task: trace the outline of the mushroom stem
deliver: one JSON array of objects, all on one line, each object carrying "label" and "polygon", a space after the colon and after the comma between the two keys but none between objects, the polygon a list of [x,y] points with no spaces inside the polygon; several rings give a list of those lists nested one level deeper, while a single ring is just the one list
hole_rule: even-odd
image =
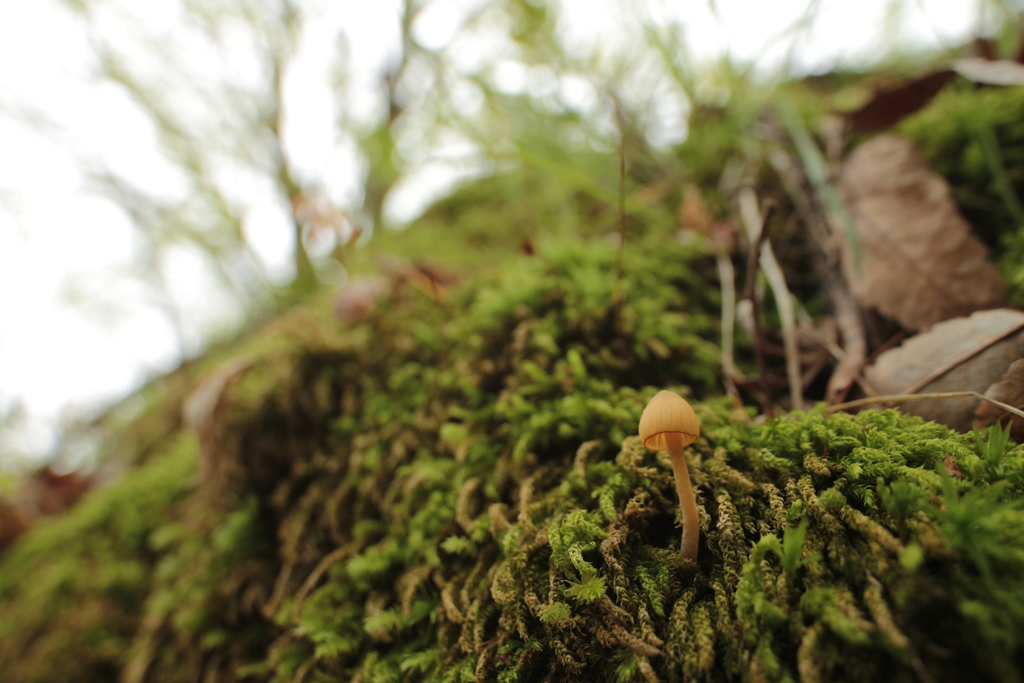
[{"label": "mushroom stem", "polygon": [[677,432],[669,432],[664,434],[673,471],[680,503],[682,531],[681,548],[681,557],[691,560],[696,564],[699,538],[699,517],[683,450],[682,434]]}]

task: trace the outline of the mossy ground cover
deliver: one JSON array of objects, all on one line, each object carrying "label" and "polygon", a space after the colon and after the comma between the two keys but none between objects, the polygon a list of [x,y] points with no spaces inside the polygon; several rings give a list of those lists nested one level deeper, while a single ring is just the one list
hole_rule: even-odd
[{"label": "mossy ground cover", "polygon": [[[995,430],[963,436],[893,411],[827,416],[819,409],[760,421],[716,395],[715,293],[703,255],[670,239],[649,234],[627,252],[621,302],[615,300],[615,251],[602,240],[544,245],[536,256],[517,255],[501,273],[474,276],[442,304],[411,290],[393,297],[361,324],[320,324],[299,312],[275,324],[278,341],[248,360],[248,369],[224,396],[213,427],[196,440],[181,435],[166,451],[65,518],[43,525],[6,555],[0,565],[0,669],[16,680],[501,681],[561,680],[1015,680],[1024,636],[1024,454]],[[670,467],[663,456],[644,450],[634,434],[645,400],[665,386],[690,396],[704,424],[702,437],[688,452],[702,520],[699,568],[691,581],[678,560],[678,506]]]},{"label": "mossy ground cover", "polygon": [[[159,438],[138,438],[141,465],[64,517],[41,524],[0,559],[0,679],[15,681],[706,681],[1021,680],[1024,635],[1024,453],[996,429],[964,435],[889,410],[827,416],[823,408],[764,418],[721,397],[718,340],[719,287],[712,257],[673,236],[674,210],[657,198],[630,224],[620,280],[616,275],[619,255],[602,233],[614,228],[614,214],[591,193],[544,193],[545,202],[492,196],[493,178],[439,206],[408,234],[413,253],[436,241],[462,249],[458,265],[476,264],[444,297],[398,286],[359,321],[332,319],[327,300],[285,314],[238,348],[220,353],[238,362],[195,436],[179,426],[180,386],[135,422]],[[692,578],[679,561],[678,503],[668,461],[642,447],[634,433],[646,400],[665,387],[689,397],[705,426],[688,457],[702,522],[699,567]],[[982,162],[957,191],[989,212],[1011,249],[1018,233],[1007,229],[1007,182],[992,179],[997,167]],[[720,175],[727,156],[741,148],[732,117],[694,140],[718,146],[689,172],[703,188]],[[1006,167],[1015,167],[1013,105],[989,104]],[[929,109],[905,124],[907,134],[924,138],[936,130]],[[919,143],[937,166],[958,148]],[[515,187],[550,187],[527,173]],[[1013,99],[1010,91],[984,91],[971,97]],[[708,202],[717,214],[729,202],[710,193]],[[400,245],[402,236],[380,237],[377,244]],[[700,120],[713,128],[717,116],[708,110]],[[1004,273],[1019,262],[1003,253]]]}]

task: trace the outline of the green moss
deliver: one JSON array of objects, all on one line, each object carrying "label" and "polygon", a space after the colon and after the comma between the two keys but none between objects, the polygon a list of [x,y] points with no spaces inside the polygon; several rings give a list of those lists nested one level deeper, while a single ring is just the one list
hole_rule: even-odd
[{"label": "green moss", "polygon": [[141,604],[151,589],[156,553],[153,543],[175,516],[175,507],[195,487],[193,474],[197,451],[194,441],[183,436],[158,456],[111,487],[91,493],[75,509],[74,515],[43,521],[4,555],[0,572],[0,601],[3,617],[0,621],[0,665],[7,680],[49,682],[95,680],[114,680],[126,661],[125,653],[141,622]]}]

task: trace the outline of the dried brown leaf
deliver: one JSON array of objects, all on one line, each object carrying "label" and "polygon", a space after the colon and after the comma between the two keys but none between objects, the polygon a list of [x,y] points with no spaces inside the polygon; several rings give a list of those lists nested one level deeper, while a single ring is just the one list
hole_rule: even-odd
[{"label": "dried brown leaf", "polygon": [[714,217],[703,198],[699,188],[694,184],[688,184],[683,189],[683,200],[680,204],[678,211],[678,221],[681,228],[706,233],[714,221]]},{"label": "dried brown leaf", "polygon": [[956,72],[950,69],[946,69],[932,73],[895,87],[879,89],[873,95],[870,101],[861,108],[848,116],[851,128],[857,132],[867,133],[885,130],[927,105],[945,85],[955,78]]},{"label": "dried brown leaf", "polygon": [[251,367],[252,363],[241,358],[228,362],[206,377],[197,385],[185,399],[182,405],[182,418],[186,426],[198,437],[204,457],[203,467],[207,468],[214,455],[219,419],[225,400],[231,389]]},{"label": "dried brown leaf", "polygon": [[381,300],[391,291],[392,283],[387,277],[376,275],[367,276],[357,276],[347,283],[337,296],[334,303],[334,312],[337,318],[343,322],[349,323],[363,319],[376,309]]},{"label": "dried brown leaf", "polygon": [[405,285],[409,285],[428,297],[436,301],[442,302],[446,300],[449,286],[459,280],[459,274],[422,262],[408,262],[386,256],[380,259],[381,267],[394,283],[395,292],[399,292]]},{"label": "dried brown leaf", "polygon": [[17,504],[25,516],[30,519],[35,517],[58,514],[69,508],[85,493],[92,487],[91,478],[74,472],[60,474],[47,465],[36,472],[24,482]]},{"label": "dried brown leaf", "polygon": [[92,488],[94,481],[93,477],[73,472],[62,474],[46,465],[24,481],[14,500],[0,498],[0,552],[15,539],[34,525],[42,517],[60,514],[72,506],[87,492]]},{"label": "dried brown leaf", "polygon": [[963,475],[962,471],[957,467],[952,457],[948,454],[946,454],[943,461],[944,467],[949,475],[953,477],[962,477]]},{"label": "dried brown leaf", "polygon": [[1003,305],[1004,282],[995,267],[986,259],[987,249],[973,234],[951,200],[948,184],[932,170],[906,139],[883,135],[859,147],[842,170],[840,186],[852,217],[860,244],[860,262],[855,264],[850,249],[844,249],[844,269],[855,297],[862,306],[873,307],[911,330],[923,330],[940,321]]},{"label": "dried brown leaf", "polygon": [[30,528],[31,522],[25,519],[22,513],[18,510],[17,506],[0,497],[0,554],[4,551],[8,545]]},{"label": "dried brown leaf", "polygon": [[1001,60],[991,61],[979,58],[967,58],[955,61],[953,65],[956,72],[962,76],[976,83],[988,85],[1009,86],[1024,84],[1024,65],[1011,60]]},{"label": "dried brown leaf", "polygon": [[973,40],[974,51],[978,58],[990,61],[997,60],[998,56],[995,44],[991,39],[979,36]]},{"label": "dried brown leaf", "polygon": [[[1003,375],[1011,364],[1024,357],[1024,312],[1010,309],[997,309],[977,313],[965,318],[958,318],[937,324],[927,332],[910,337],[900,346],[880,355],[874,364],[865,369],[864,374],[871,386],[881,395],[963,391],[983,392],[991,396],[987,389]],[[963,432],[971,428],[979,402],[975,397],[919,401],[900,405],[902,411],[945,424]]]},{"label": "dried brown leaf", "polygon": [[[1024,359],[1013,362],[1002,376],[984,392],[986,396],[1020,409],[1024,408]],[[993,422],[1009,423],[1011,427],[1011,435],[1017,442],[1024,441],[1024,419],[1011,414],[995,405],[983,402],[979,406],[976,412],[976,426],[981,427],[988,423]]]}]

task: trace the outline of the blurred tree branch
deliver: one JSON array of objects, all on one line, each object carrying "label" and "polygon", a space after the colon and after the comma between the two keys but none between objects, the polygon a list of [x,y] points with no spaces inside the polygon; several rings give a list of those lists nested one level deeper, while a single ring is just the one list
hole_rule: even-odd
[{"label": "blurred tree branch", "polygon": [[[546,176],[544,213],[522,216],[522,231],[579,228],[578,199],[601,206],[616,205],[616,164],[611,154],[628,124],[630,175],[640,179],[628,184],[627,211],[662,224],[672,219],[641,195],[663,164],[647,141],[647,128],[657,123],[655,110],[647,105],[668,87],[687,98],[657,57],[678,49],[656,41],[643,20],[623,26],[640,39],[633,54],[571,52],[561,34],[561,7],[518,0],[494,0],[463,8],[447,38],[439,44],[421,28],[440,4],[423,0],[402,0],[395,15],[396,51],[374,76],[381,107],[368,115],[354,96],[358,56],[343,49],[361,27],[338,27],[332,60],[336,139],[323,141],[334,150],[347,144],[356,152],[351,165],[362,168],[359,197],[341,207],[327,179],[298,164],[289,143],[289,122],[301,106],[288,95],[291,79],[300,71],[300,50],[331,4],[314,0],[224,0],[213,3],[183,0],[173,29],[147,24],[132,14],[132,7],[117,0],[89,4],[65,0],[66,6],[84,21],[95,55],[97,81],[117,86],[155,128],[160,155],[176,182],[159,190],[99,159],[89,162],[92,184],[127,213],[139,233],[138,261],[126,275],[146,283],[154,303],[177,329],[183,346],[190,317],[187,306],[174,296],[168,255],[183,250],[199,255],[218,286],[247,316],[258,318],[319,288],[318,270],[363,231],[382,228],[398,187],[436,165],[461,178],[524,165]],[[232,185],[240,177],[261,190],[264,201],[279,207],[291,239],[291,276],[286,283],[270,272],[247,231],[251,208]],[[310,252],[309,240],[325,227],[338,233],[331,256]],[[510,88],[498,72],[521,69],[525,82]],[[605,230],[615,221],[613,211],[602,210],[594,229]],[[241,60],[250,75],[238,77],[230,59]],[[506,185],[510,206],[522,187]]]}]

